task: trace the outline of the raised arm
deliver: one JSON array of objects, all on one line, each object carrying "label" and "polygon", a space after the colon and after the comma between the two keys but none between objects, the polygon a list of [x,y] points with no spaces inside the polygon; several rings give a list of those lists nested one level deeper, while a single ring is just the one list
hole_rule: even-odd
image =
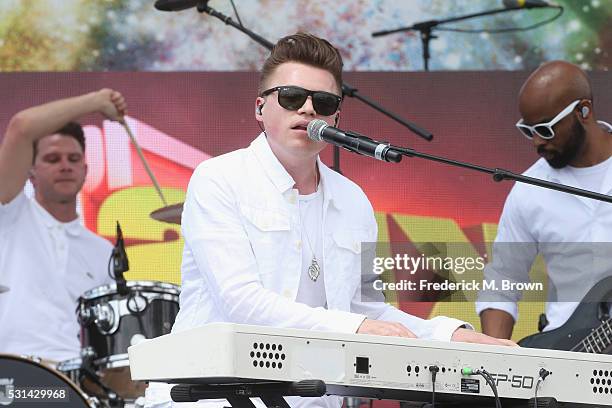
[{"label": "raised arm", "polygon": [[28,176],[28,172],[32,165],[33,157],[33,143],[42,137],[53,133],[62,127],[67,123],[87,114],[99,112],[109,119],[118,121],[122,120],[126,107],[125,100],[119,92],[108,89],[104,89],[75,97],[63,99],[26,109],[15,114],[10,121],[0,147],[0,203],[6,204],[14,199],[23,188]]}]

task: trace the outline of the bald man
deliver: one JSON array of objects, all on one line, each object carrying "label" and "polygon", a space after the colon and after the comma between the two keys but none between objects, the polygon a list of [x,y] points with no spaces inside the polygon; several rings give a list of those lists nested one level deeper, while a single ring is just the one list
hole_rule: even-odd
[{"label": "bald man", "polygon": [[[496,283],[498,288],[502,282],[529,282],[529,272],[537,255],[542,255],[546,264],[549,292],[540,300],[547,300],[543,331],[551,330],[564,325],[588,290],[600,280],[612,274],[612,262],[602,261],[594,254],[607,248],[600,242],[612,242],[612,204],[602,202],[516,182],[506,200],[493,249],[493,260],[485,269],[485,278]],[[525,175],[605,194],[612,193],[612,125],[596,120],[591,85],[585,72],[575,65],[562,61],[552,61],[544,64],[529,76],[519,92],[519,110],[522,117],[516,125],[518,129],[532,144],[541,158],[524,173]],[[484,333],[499,338],[510,338],[518,315],[517,301],[522,297],[519,291],[486,291],[480,293],[476,307],[480,317]]]}]

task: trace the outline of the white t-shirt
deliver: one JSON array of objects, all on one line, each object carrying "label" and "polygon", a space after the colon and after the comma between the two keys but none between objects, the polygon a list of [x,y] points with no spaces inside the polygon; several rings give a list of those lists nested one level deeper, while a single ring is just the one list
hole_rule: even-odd
[{"label": "white t-shirt", "polygon": [[568,170],[576,179],[580,188],[595,192],[600,192],[607,172],[612,164],[612,156],[604,161],[593,166],[577,168],[578,167],[567,166]]},{"label": "white t-shirt", "polygon": [[[301,229],[302,269],[296,301],[314,307],[327,307],[326,295],[324,279],[323,261],[323,236],[322,231],[323,195],[322,191],[319,187],[316,192],[308,195],[298,195],[298,201],[301,224]],[[313,258],[313,250],[320,270],[319,276],[314,279],[309,275],[309,268],[311,267]]]},{"label": "white t-shirt", "polygon": [[75,313],[78,298],[88,289],[112,282],[107,271],[112,246],[109,242],[86,229],[78,219],[67,223],[59,222],[37,203],[35,199],[30,199],[21,193],[8,204],[0,205],[0,284],[8,286],[10,291],[0,294],[0,353],[32,355],[50,360],[59,361],[77,357],[80,351],[79,326]]}]

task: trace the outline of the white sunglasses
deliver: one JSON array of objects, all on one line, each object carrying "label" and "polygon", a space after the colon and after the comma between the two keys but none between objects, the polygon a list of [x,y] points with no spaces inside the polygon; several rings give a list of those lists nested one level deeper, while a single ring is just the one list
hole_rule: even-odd
[{"label": "white sunglasses", "polygon": [[552,139],[555,135],[553,127],[556,124],[572,112],[581,100],[580,98],[571,103],[549,122],[536,124],[532,126],[524,124],[522,117],[515,125],[524,136],[529,139],[533,139],[534,133],[538,134],[543,139]]}]

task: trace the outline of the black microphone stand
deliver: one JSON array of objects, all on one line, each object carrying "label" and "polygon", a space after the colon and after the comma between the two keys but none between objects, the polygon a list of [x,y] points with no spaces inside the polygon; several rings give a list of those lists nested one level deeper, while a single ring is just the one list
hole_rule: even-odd
[{"label": "black microphone stand", "polygon": [[407,157],[416,157],[469,169],[485,173],[491,174],[494,181],[499,182],[506,180],[510,180],[563,192],[592,199],[605,202],[612,203],[612,196],[611,196],[569,186],[523,175],[499,168],[489,168],[482,166],[476,165],[426,153],[419,152],[413,149],[396,146],[389,144],[388,152],[395,152]]},{"label": "black microphone stand", "polygon": [[501,8],[475,13],[439,20],[435,19],[417,23],[410,26],[387,30],[383,30],[372,33],[372,37],[376,37],[383,36],[400,32],[411,31],[419,31],[422,44],[422,52],[424,67],[424,71],[429,71],[430,47],[430,40],[438,37],[432,34],[433,29],[440,25],[480,17],[502,13],[524,9],[520,7],[508,7],[506,8]]},{"label": "black microphone stand", "polygon": [[[360,94],[357,89],[346,82],[342,83],[342,91],[343,95],[355,98],[376,110],[396,121],[409,129],[417,135],[429,141],[433,139],[432,133],[386,109],[369,98]],[[231,17],[225,15],[208,6],[208,1],[200,1],[197,5],[197,10],[201,13],[206,13],[221,20],[226,24],[237,29],[248,36],[259,44],[270,50],[272,49],[273,45],[272,43],[259,35],[239,24],[233,21]],[[333,169],[341,174],[340,167],[340,155],[338,146],[334,146],[334,160]]]}]

